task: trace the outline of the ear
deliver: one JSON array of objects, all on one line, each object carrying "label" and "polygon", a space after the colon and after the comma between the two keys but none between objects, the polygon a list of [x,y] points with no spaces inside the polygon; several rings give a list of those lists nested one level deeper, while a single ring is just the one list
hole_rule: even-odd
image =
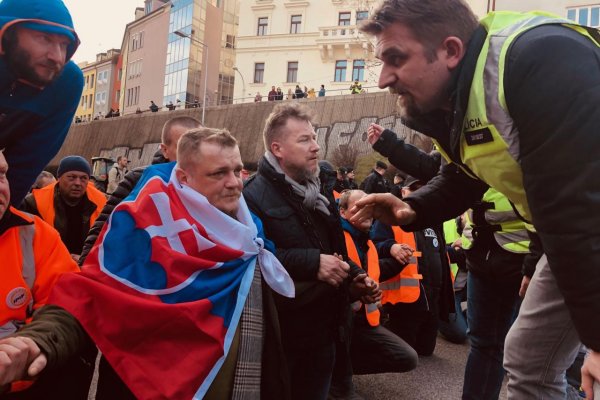
[{"label": "ear", "polygon": [[276,156],[277,158],[281,158],[281,145],[279,142],[275,141],[273,141],[270,146],[270,150],[272,154]]},{"label": "ear", "polygon": [[163,156],[167,159],[168,159],[167,150],[167,146],[163,143],[160,144],[160,149]]},{"label": "ear", "polygon": [[464,55],[465,51],[465,47],[463,41],[459,38],[454,36],[450,36],[445,39],[442,44],[442,48],[448,69],[452,70],[458,66]]},{"label": "ear", "polygon": [[341,217],[345,219],[349,219],[347,217],[347,210],[345,209],[339,208],[339,212]]},{"label": "ear", "polygon": [[184,170],[179,167],[176,167],[176,177],[179,183],[183,185],[187,185],[188,183],[189,178],[189,174]]}]

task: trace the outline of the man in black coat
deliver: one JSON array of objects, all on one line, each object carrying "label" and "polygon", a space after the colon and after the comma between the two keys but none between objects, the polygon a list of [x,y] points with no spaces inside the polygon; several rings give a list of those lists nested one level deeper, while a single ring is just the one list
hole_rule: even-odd
[{"label": "man in black coat", "polygon": [[360,189],[368,194],[375,193],[388,193],[390,189],[388,181],[383,176],[387,169],[387,164],[381,161],[377,161],[372,171],[371,172],[360,185]]},{"label": "man in black coat", "polygon": [[292,395],[294,399],[323,399],[327,397],[336,354],[335,337],[348,334],[340,328],[349,308],[347,285],[349,276],[353,278],[350,291],[356,298],[363,294],[374,294],[378,289],[375,285],[367,289],[366,275],[356,266],[351,267],[344,259],[346,253],[344,239],[336,207],[320,191],[318,160],[319,149],[308,108],[297,103],[284,103],[275,107],[265,124],[264,137],[266,152],[260,162],[257,174],[248,181],[244,190],[244,196],[250,208],[263,222],[266,236],[274,242],[277,249],[276,254],[296,284],[296,298],[292,299],[276,296],[276,303],[281,326],[282,339],[292,384]]}]

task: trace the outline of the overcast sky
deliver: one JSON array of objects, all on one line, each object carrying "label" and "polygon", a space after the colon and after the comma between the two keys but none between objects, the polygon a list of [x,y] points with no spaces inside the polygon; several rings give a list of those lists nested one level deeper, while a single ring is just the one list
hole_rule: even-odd
[{"label": "overcast sky", "polygon": [[126,24],[134,20],[135,7],[143,7],[144,0],[104,0],[100,1],[82,0],[63,0],[70,11],[73,18],[75,28],[82,43],[72,59],[77,63],[84,61],[95,61],[96,54],[112,48],[120,49],[125,27]]}]

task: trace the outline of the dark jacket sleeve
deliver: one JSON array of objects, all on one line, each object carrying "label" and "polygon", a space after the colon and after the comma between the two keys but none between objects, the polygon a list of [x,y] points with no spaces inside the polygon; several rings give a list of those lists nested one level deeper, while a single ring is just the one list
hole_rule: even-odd
[{"label": "dark jacket sleeve", "polygon": [[28,194],[25,198],[21,204],[20,208],[21,210],[31,214],[39,216],[41,219],[41,216],[38,211],[36,202],[34,197],[33,194]]},{"label": "dark jacket sleeve", "polygon": [[373,149],[389,159],[387,160],[394,166],[410,175],[425,181],[432,179],[438,172],[440,168],[441,160],[439,155],[431,155],[410,144],[405,143],[403,139],[398,138],[393,131],[386,129],[382,133],[378,141],[373,145]]},{"label": "dark jacket sleeve", "polygon": [[421,230],[428,227],[435,226],[459,215],[472,206],[474,202],[480,200],[488,187],[484,182],[472,178],[467,175],[455,163],[442,166],[439,174],[432,179],[424,186],[403,199],[407,203],[416,211],[417,219],[410,225],[402,226],[402,230],[409,231]]},{"label": "dark jacket sleeve", "polygon": [[91,345],[91,340],[75,318],[65,310],[55,305],[45,305],[34,312],[32,322],[26,325],[13,336],[29,337],[37,344],[46,356],[48,360],[47,369],[53,369],[62,365],[73,356],[82,352],[87,347]]},{"label": "dark jacket sleeve", "polygon": [[370,237],[375,245],[380,259],[387,258],[391,257],[390,250],[395,243],[393,231],[391,227],[378,221],[375,221],[372,226],[370,233]]},{"label": "dark jacket sleeve", "polygon": [[120,182],[115,190],[109,198],[103,209],[91,228],[85,241],[79,261],[79,266],[83,265],[84,262],[95,243],[105,223],[115,207],[127,197],[136,185],[142,175],[144,168],[136,168],[125,175],[124,179]]},{"label": "dark jacket sleeve", "polygon": [[588,39],[568,28],[559,26],[543,26],[528,31],[516,40],[509,51],[505,76],[505,89],[507,106],[518,129],[523,182],[535,227],[541,239],[543,249],[582,342],[595,351],[600,351],[600,198],[600,136],[598,132],[600,125],[600,49]]}]

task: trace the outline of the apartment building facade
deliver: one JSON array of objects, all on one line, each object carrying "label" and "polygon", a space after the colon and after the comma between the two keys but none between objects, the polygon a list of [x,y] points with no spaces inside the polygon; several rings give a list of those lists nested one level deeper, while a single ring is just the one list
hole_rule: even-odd
[{"label": "apartment building facade", "polygon": [[[318,91],[321,85],[325,86],[328,95],[350,93],[349,86],[357,79],[366,91],[378,91],[377,82],[381,68],[379,62],[374,58],[372,39],[363,35],[357,28],[361,20],[366,19],[376,4],[376,0],[240,0],[240,24],[236,51],[237,69],[244,79],[235,86],[235,102],[252,101],[257,92],[266,97],[272,86],[281,87],[285,94],[299,86]],[[470,4],[476,14],[483,16],[487,11],[487,0],[470,0]]]},{"label": "apartment building facade", "polygon": [[492,0],[492,9],[500,11],[502,10],[523,11],[540,10],[553,13],[572,20],[582,25],[594,27],[600,27],[600,1],[564,0]]}]

